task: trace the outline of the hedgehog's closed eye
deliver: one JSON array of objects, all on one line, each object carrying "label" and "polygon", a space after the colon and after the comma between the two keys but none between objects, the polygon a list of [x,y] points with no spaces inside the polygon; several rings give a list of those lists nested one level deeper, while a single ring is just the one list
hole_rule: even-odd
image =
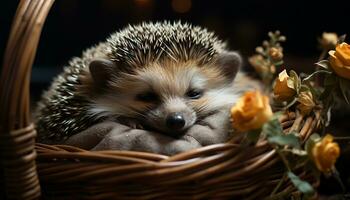
[{"label": "hedgehog's closed eye", "polygon": [[202,98],[203,92],[204,91],[196,89],[193,89],[189,90],[186,94],[186,96],[192,99],[199,99],[201,96]]},{"label": "hedgehog's closed eye", "polygon": [[154,102],[158,100],[159,98],[157,94],[151,91],[146,92],[142,93],[136,95],[136,100],[146,102]]}]

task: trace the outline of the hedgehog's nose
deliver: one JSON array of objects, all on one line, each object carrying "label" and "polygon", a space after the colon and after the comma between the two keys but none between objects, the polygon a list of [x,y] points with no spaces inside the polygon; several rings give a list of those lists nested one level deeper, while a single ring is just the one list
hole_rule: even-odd
[{"label": "hedgehog's nose", "polygon": [[182,114],[180,113],[172,113],[168,115],[166,119],[166,125],[168,128],[176,131],[181,129],[183,128],[185,124],[185,120]]}]

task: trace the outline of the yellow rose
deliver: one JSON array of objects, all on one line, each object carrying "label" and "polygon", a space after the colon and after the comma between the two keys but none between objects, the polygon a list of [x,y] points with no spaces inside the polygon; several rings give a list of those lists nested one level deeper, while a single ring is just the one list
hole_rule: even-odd
[{"label": "yellow rose", "polygon": [[340,154],[340,149],[338,144],[334,142],[333,143],[333,139],[332,135],[328,134],[324,137],[324,138],[313,146],[312,151],[312,157],[314,161],[317,168],[322,172],[327,172],[331,171],[336,161]]},{"label": "yellow rose", "polygon": [[254,91],[250,91],[245,93],[231,109],[231,116],[233,123],[234,128],[241,132],[258,129],[262,127],[262,125],[266,122],[271,118],[273,114],[269,103],[269,99],[267,96],[263,95],[258,91],[252,92]]},{"label": "yellow rose", "polygon": [[298,98],[298,102],[300,103],[297,107],[301,112],[304,115],[308,115],[312,111],[315,106],[315,102],[314,102],[312,93],[309,91],[303,91],[305,92],[301,92]]},{"label": "yellow rose", "polygon": [[279,76],[276,80],[275,86],[273,91],[275,96],[273,97],[279,101],[288,101],[292,100],[296,93],[296,91],[294,85],[294,80],[291,78],[289,76],[286,71],[287,70],[283,70],[279,75]]},{"label": "yellow rose", "polygon": [[338,37],[336,33],[329,33],[325,32],[322,34],[322,38],[320,39],[320,43],[323,48],[328,49],[333,49],[337,43],[338,39]]},{"label": "yellow rose", "polygon": [[350,79],[350,45],[346,44],[348,43],[343,42],[343,43],[337,45],[335,51],[333,50],[329,51],[329,55],[330,55],[329,59],[331,66],[335,72],[335,73],[341,77],[348,79]]}]

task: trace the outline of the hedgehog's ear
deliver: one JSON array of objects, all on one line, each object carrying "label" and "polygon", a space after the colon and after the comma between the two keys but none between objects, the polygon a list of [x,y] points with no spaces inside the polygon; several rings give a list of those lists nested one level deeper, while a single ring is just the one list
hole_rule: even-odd
[{"label": "hedgehog's ear", "polygon": [[108,81],[111,79],[113,73],[111,72],[115,71],[116,67],[116,65],[114,62],[107,59],[96,59],[92,61],[91,61],[89,65],[89,67],[90,73],[95,84],[99,85],[100,86],[106,86]]},{"label": "hedgehog's ear", "polygon": [[236,52],[230,51],[220,52],[217,58],[217,63],[220,67],[227,78],[232,81],[235,77],[240,68],[242,63],[242,59],[240,55]]}]

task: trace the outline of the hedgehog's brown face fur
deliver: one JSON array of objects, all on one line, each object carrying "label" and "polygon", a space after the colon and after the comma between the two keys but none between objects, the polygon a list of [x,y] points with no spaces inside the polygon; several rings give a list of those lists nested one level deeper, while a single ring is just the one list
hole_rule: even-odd
[{"label": "hedgehog's brown face fur", "polygon": [[232,92],[232,83],[240,63],[239,56],[233,52],[234,57],[219,59],[214,62],[200,65],[194,61],[179,62],[175,62],[171,60],[164,60],[148,64],[148,66],[136,67],[131,71],[127,72],[121,72],[115,69],[110,71],[110,76],[107,74],[101,76],[101,70],[106,70],[100,67],[98,72],[90,66],[90,70],[95,84],[100,84],[98,88],[105,87],[104,91],[94,97],[94,102],[90,111],[94,115],[122,117],[134,120],[139,123],[144,127],[157,130],[175,136],[180,136],[182,132],[206,116],[213,114],[221,108],[232,104],[236,98],[233,90]]}]

